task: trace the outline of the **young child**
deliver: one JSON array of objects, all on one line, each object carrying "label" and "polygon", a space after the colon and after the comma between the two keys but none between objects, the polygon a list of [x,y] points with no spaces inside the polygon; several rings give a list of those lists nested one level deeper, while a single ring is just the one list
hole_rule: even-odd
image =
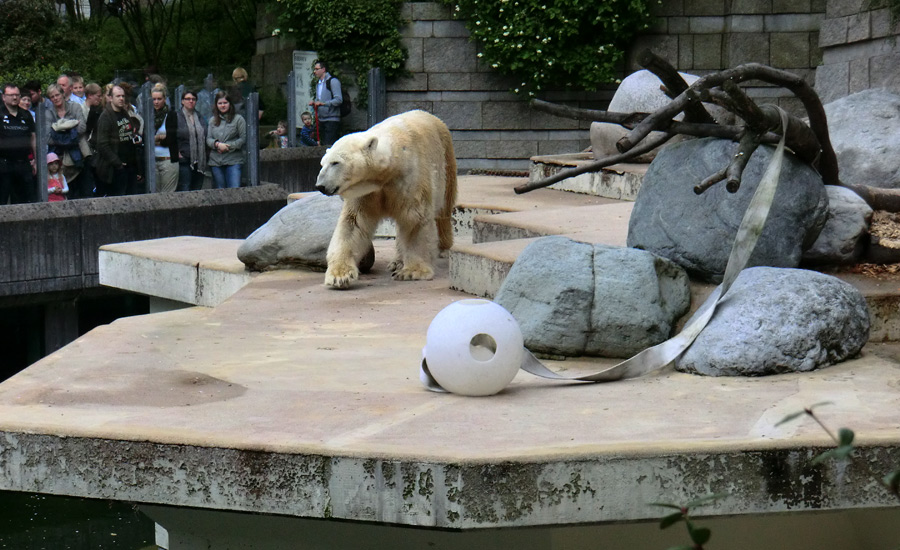
[{"label": "young child", "polygon": [[275,130],[269,132],[270,139],[272,142],[270,148],[288,148],[287,125],[287,121],[279,121]]},{"label": "young child", "polygon": [[83,77],[78,75],[71,76],[72,91],[72,95],[77,97],[83,101],[85,97],[85,86]]},{"label": "young child", "polygon": [[48,202],[66,201],[66,195],[69,191],[66,179],[61,170],[61,161],[56,153],[51,152],[47,154],[48,176]]},{"label": "young child", "polygon": [[313,123],[313,119],[312,114],[308,111],[301,113],[301,121],[303,125],[300,131],[300,137],[302,145],[309,146],[317,146],[318,142],[316,138],[316,129]]}]

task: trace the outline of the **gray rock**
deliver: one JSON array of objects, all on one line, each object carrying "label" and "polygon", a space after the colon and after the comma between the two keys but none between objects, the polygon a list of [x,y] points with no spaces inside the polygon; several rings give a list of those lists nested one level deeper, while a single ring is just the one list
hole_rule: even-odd
[{"label": "gray rock", "polygon": [[819,236],[810,249],[804,252],[802,262],[809,265],[827,265],[856,263],[865,251],[868,240],[868,230],[874,211],[862,198],[847,188],[836,186],[825,186],[828,197],[828,219]]},{"label": "gray rock", "polygon": [[900,96],[885,89],[870,89],[839,99],[824,106],[828,120],[830,138],[838,160],[841,179],[846,183],[885,188],[900,188],[900,165],[897,161],[900,156]]},{"label": "gray rock", "polygon": [[[238,249],[238,257],[249,269],[257,271],[300,266],[320,270],[327,269],[326,252],[342,208],[343,202],[339,196],[330,197],[316,193],[293,202],[280,210],[265,224],[252,233]],[[360,262],[360,270],[364,272],[370,269],[374,261],[374,248],[370,248],[369,254]]]},{"label": "gray rock", "polygon": [[[763,145],[752,156],[743,174],[742,185],[736,194],[728,193],[723,182],[697,196],[692,189],[705,178],[726,166],[736,150],[737,144],[724,140],[707,138],[688,141],[664,148],[649,167],[637,197],[629,225],[627,244],[631,247],[644,249],[670,259],[683,267],[693,276],[706,281],[721,282],[737,230],[774,149]],[[827,218],[827,195],[819,175],[809,166],[790,155],[786,155],[777,192],[765,226],[750,259],[749,266],[797,267],[803,253],[817,238]]]},{"label": "gray rock", "polygon": [[[609,112],[629,113],[638,112],[651,113],[667,105],[672,100],[659,88],[662,84],[659,78],[648,70],[639,70],[627,76],[617,88],[608,108]],[[600,159],[619,154],[615,144],[630,131],[617,124],[593,122],[590,128],[590,137],[594,157]],[[734,116],[715,104],[704,104],[707,110],[721,123],[730,123]],[[651,162],[660,149],[655,149],[636,158],[632,162]],[[691,74],[679,73],[689,86],[700,78]],[[677,136],[666,144],[671,145],[683,140],[685,136]],[[650,138],[654,139],[660,132],[652,132]],[[674,119],[680,120],[684,117],[680,112]]]},{"label": "gray rock", "polygon": [[804,372],[838,363],[858,354],[868,339],[870,324],[866,300],[855,287],[832,276],[806,270],[756,267],[741,272],[711,320],[692,345],[675,363],[676,370],[714,376],[757,376],[790,372]]},{"label": "gray rock", "polygon": [[513,314],[522,329],[526,345],[531,351],[568,356],[594,355],[612,357],[628,357],[669,337],[675,322],[689,308],[690,294],[686,272],[673,263],[644,251],[580,243],[564,237],[544,237],[529,245],[517,258],[494,300]]}]

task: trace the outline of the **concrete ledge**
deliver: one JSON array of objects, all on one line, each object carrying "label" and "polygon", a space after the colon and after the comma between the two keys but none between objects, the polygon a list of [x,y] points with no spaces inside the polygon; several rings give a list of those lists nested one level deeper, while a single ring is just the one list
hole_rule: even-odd
[{"label": "concrete ledge", "polygon": [[[552,189],[574,192],[619,200],[635,200],[648,164],[619,164],[608,167],[596,172],[591,172],[568,178],[549,187]],[[575,153],[577,154],[554,155],[531,157],[530,181],[537,181],[556,174],[564,170],[582,165],[595,160],[592,153]]]},{"label": "concrete ledge", "polygon": [[627,229],[634,203],[630,202],[615,203],[564,208],[552,208],[542,209],[538,212],[530,211],[523,211],[490,215],[476,215],[473,225],[473,244],[504,240],[524,239],[542,236],[564,234],[568,235],[587,234],[588,242],[602,243],[614,246],[626,246]]},{"label": "concrete ledge", "polygon": [[[43,493],[78,495],[118,500],[299,517],[361,521],[462,530],[604,523],[660,518],[659,509],[648,504],[657,501],[679,501],[681,495],[699,495],[727,491],[732,495],[714,508],[704,509],[704,517],[894,506],[894,499],[884,491],[874,491],[864,482],[870,471],[890,471],[900,457],[895,446],[872,445],[859,448],[853,463],[815,468],[806,465],[822,448],[812,441],[789,449],[770,444],[744,450],[695,452],[657,449],[644,455],[623,456],[616,452],[599,454],[589,461],[546,457],[532,461],[507,460],[479,462],[340,456],[170,445],[138,441],[99,440],[78,437],[60,438],[35,434],[6,432],[3,445],[5,460],[0,469],[0,488],[29,491],[39,484]],[[40,477],[14,475],[10,467],[40,456],[60,457],[58,461],[46,461]],[[66,464],[91,464],[90,468],[68,468]],[[122,458],[149,457],[133,463]]]},{"label": "concrete ledge", "polygon": [[250,281],[252,275],[237,257],[236,252],[243,240],[214,239],[193,237],[176,237],[163,239],[107,245],[100,248],[100,284],[191,305],[214,307],[222,303]]},{"label": "concrete ledge", "polygon": [[36,293],[56,291],[79,291],[96,286],[98,270],[98,249],[105,244],[187,235],[243,239],[285,205],[286,192],[278,186],[265,185],[257,187],[115,197],[66,201],[58,203],[11,205],[0,207],[0,248],[7,251],[0,261],[0,299],[14,299]]}]

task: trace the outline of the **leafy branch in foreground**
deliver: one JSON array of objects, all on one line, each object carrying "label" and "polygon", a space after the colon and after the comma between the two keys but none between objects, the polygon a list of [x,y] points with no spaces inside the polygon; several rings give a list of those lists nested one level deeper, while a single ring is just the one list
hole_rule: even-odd
[{"label": "leafy branch in foreground", "polygon": [[[828,460],[851,460],[854,449],[853,443],[855,436],[854,432],[847,428],[840,428],[836,434],[825,425],[813,411],[818,407],[831,404],[831,402],[820,402],[799,411],[786,416],[774,426],[777,427],[805,415],[811,417],[829,436],[835,442],[836,447],[825,451],[816,456],[810,463],[816,465]],[[888,474],[878,481],[888,492],[900,500],[900,468]]]},{"label": "leafy branch in foreground", "polygon": [[697,527],[692,520],[690,515],[692,510],[728,496],[728,493],[716,493],[704,496],[691,501],[683,505],[667,503],[653,503],[650,505],[677,510],[663,517],[660,522],[660,529],[665,529],[679,523],[684,522],[690,538],[693,543],[692,545],[681,545],[672,547],[667,550],[703,550],[704,545],[711,539],[711,529],[703,527]]}]

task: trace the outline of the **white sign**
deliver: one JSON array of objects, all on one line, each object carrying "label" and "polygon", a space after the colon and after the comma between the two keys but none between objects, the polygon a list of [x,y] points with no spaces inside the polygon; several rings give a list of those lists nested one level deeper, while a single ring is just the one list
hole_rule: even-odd
[{"label": "white sign", "polygon": [[316,52],[308,51],[293,51],[293,72],[295,80],[296,116],[296,123],[298,128],[302,127],[301,116],[302,112],[311,110],[309,103],[315,99],[315,89],[313,86],[313,67],[315,62],[318,57]]}]

